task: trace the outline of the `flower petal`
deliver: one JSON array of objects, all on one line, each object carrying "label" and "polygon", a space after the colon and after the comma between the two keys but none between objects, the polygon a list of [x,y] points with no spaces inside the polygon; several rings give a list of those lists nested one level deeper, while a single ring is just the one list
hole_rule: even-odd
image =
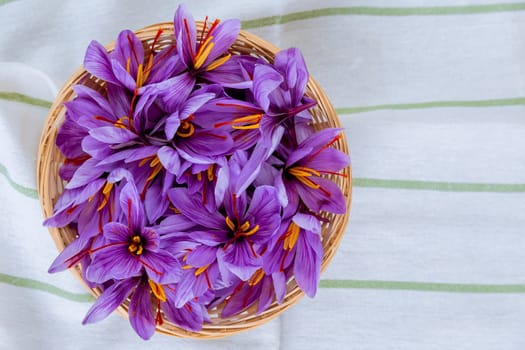
[{"label": "flower petal", "polygon": [[163,146],[158,150],[157,155],[161,163],[166,170],[171,173],[175,175],[179,175],[180,165],[180,158],[178,152],[173,149],[172,147],[168,146]]},{"label": "flower petal", "polygon": [[147,273],[150,279],[159,284],[175,283],[179,282],[182,275],[182,269],[178,260],[168,252],[161,250],[154,252],[148,250],[140,256],[141,261],[143,262]]},{"label": "flower petal", "polygon": [[262,267],[262,259],[254,256],[249,244],[246,240],[242,241],[238,241],[234,243],[224,252],[223,261],[225,265],[231,272],[245,282],[254,274],[256,270]]},{"label": "flower petal", "polygon": [[222,22],[212,31],[211,36],[213,36],[213,40],[214,45],[211,50],[203,65],[205,67],[212,63],[216,59],[226,53],[227,51],[236,40],[240,31],[241,24],[238,19],[229,19]]},{"label": "flower petal", "polygon": [[167,192],[170,200],[179,211],[185,216],[197,224],[201,225],[208,228],[220,229],[225,227],[224,217],[218,213],[209,213],[199,199],[194,196],[190,197],[185,189],[181,188],[175,188]]},{"label": "flower petal", "polygon": [[291,96],[290,106],[295,106],[299,104],[304,94],[308,80],[309,74],[303,57],[299,49],[295,48],[289,48],[289,49],[278,52],[275,57],[274,65],[276,69],[285,75],[286,79],[286,84]]},{"label": "flower petal", "polygon": [[254,98],[264,111],[269,111],[270,105],[270,93],[274,91],[283,81],[283,76],[273,68],[266,64],[259,64],[255,66],[253,82],[253,90]]},{"label": "flower petal", "polygon": [[132,31],[128,30],[124,30],[119,33],[116,42],[114,51],[112,52],[112,56],[122,67],[126,67],[129,59],[130,74],[134,77],[136,77],[139,64],[142,64],[144,60],[144,48],[142,43]]},{"label": "flower petal", "polygon": [[217,257],[217,247],[211,247],[206,245],[202,245],[197,247],[187,254],[186,257],[185,263],[193,267],[203,267],[212,263],[216,261]]},{"label": "flower petal", "polygon": [[90,130],[89,133],[92,137],[99,141],[110,144],[114,144],[125,143],[133,140],[137,138],[137,135],[127,129],[113,126],[108,126],[106,127],[101,127],[94,129]]},{"label": "flower petal", "polygon": [[136,187],[133,182],[128,182],[121,191],[120,196],[120,206],[122,210],[125,214],[128,221],[128,225],[135,231],[140,232],[145,223],[145,218],[143,205],[141,201]]},{"label": "flower petal", "polygon": [[248,210],[245,217],[254,226],[259,224],[259,230],[252,237],[253,241],[261,242],[268,239],[279,228],[281,220],[280,213],[281,208],[278,197],[277,190],[272,186],[258,186],[255,190]]},{"label": "flower petal", "polygon": [[318,212],[322,210],[338,214],[342,214],[346,212],[346,201],[341,191],[337,185],[328,179],[314,176],[309,178],[316,184],[320,186],[319,190],[308,187],[302,183],[294,182],[293,185],[306,206],[314,212]]},{"label": "flower petal", "polygon": [[128,252],[127,245],[124,244],[120,245],[107,247],[93,254],[91,266],[90,264],[86,270],[86,276],[89,281],[96,283],[103,283],[111,279],[123,279],[138,276],[142,273],[142,266],[138,260],[133,257],[132,253]]},{"label": "flower petal", "polygon": [[155,320],[149,284],[141,282],[137,287],[131,299],[128,312],[130,324],[138,335],[145,340],[151,339],[155,331]]},{"label": "flower petal", "polygon": [[96,41],[92,41],[87,48],[84,60],[84,68],[90,73],[96,77],[106,81],[107,82],[115,84],[120,84],[113,73],[112,70],[110,61],[109,56],[105,48],[100,43]]},{"label": "flower petal", "polygon": [[175,12],[174,21],[174,34],[177,39],[177,50],[180,57],[187,67],[190,67],[193,63],[194,52],[196,45],[196,31],[195,20],[184,4],[180,4]]},{"label": "flower petal", "polygon": [[164,128],[166,137],[169,140],[173,139],[180,125],[179,111],[176,111],[169,115],[166,119]]},{"label": "flower petal", "polygon": [[296,244],[296,253],[294,265],[294,275],[298,285],[309,297],[314,297],[316,293],[320,275],[320,269],[323,253],[323,249],[319,235],[313,234],[302,230]]},{"label": "flower petal", "polygon": [[125,300],[137,283],[137,279],[127,279],[127,280],[115,282],[112,286],[107,289],[99,296],[86,315],[82,323],[85,324],[95,323],[107,317]]}]

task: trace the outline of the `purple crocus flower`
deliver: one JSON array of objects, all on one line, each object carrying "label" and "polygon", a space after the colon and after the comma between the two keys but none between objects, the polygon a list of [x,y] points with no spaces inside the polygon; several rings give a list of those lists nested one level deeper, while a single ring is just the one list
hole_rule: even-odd
[{"label": "purple crocus flower", "polygon": [[120,205],[126,219],[127,225],[117,222],[110,222],[104,226],[104,240],[94,246],[92,252],[93,261],[87,269],[86,274],[88,280],[99,284],[111,279],[123,279],[140,275],[145,271],[150,279],[158,283],[175,283],[179,281],[181,274],[181,267],[179,261],[166,251],[159,249],[160,238],[153,228],[145,226],[145,215],[143,206],[136,188],[133,182],[128,182],[121,191],[120,198]]},{"label": "purple crocus flower", "polygon": [[115,50],[109,54],[98,41],[92,41],[89,46],[86,52],[84,62],[84,66],[87,71],[97,77],[111,84],[124,87],[136,95],[141,87],[145,85],[159,82],[181,71],[184,67],[175,53],[175,46],[169,46],[158,53],[154,50],[162,32],[160,29],[151,45],[150,53],[145,56],[143,43],[139,40],[133,32],[129,30],[124,30],[119,35],[115,44]]},{"label": "purple crocus flower", "polygon": [[321,241],[321,227],[319,219],[316,216],[303,213],[296,213],[291,219],[287,219],[280,228],[279,234],[274,237],[269,245],[268,251],[265,255],[263,264],[265,273],[269,274],[282,273],[289,268],[292,270],[298,285],[308,296],[313,297],[316,293],[320,275],[320,269],[322,258],[324,253]]},{"label": "purple crocus flower", "polygon": [[211,298],[202,298],[202,302],[192,301],[179,308],[175,307],[172,301],[172,297],[175,286],[168,284],[164,285],[156,283],[143,274],[143,275],[127,279],[114,281],[97,299],[84,318],[83,324],[95,323],[107,317],[131,295],[129,307],[129,316],[130,324],[138,335],[146,341],[154,335],[155,326],[163,324],[162,310],[167,319],[181,327],[190,331],[199,331],[202,327],[203,322],[209,320],[206,309],[203,304]]},{"label": "purple crocus flower", "polygon": [[[213,263],[217,258],[224,280],[230,272],[244,281],[251,277],[256,270],[261,267],[260,250],[278,228],[280,223],[280,207],[275,188],[268,186],[256,187],[248,205],[247,193],[242,193],[238,195],[232,190],[236,187],[234,181],[241,169],[237,157],[233,156],[228,166],[222,168],[218,186],[220,192],[222,188],[226,188],[222,210],[210,213],[196,196],[190,196],[186,190],[181,188],[172,189],[168,194],[170,200],[177,209],[185,216],[203,229],[199,231],[194,231],[191,235],[192,239],[210,248],[208,254],[199,255],[201,260],[196,267],[200,267]],[[231,179],[229,186],[224,186],[225,179]]]},{"label": "purple crocus flower", "polygon": [[346,167],[350,162],[348,155],[330,146],[340,138],[341,129],[331,128],[329,129],[324,129],[312,135],[306,139],[294,150],[287,157],[282,175],[283,184],[277,186],[281,188],[286,188],[286,192],[288,196],[299,196],[308,208],[314,212],[318,212],[322,210],[332,212],[338,214],[346,213],[346,202],[342,193],[338,186],[330,180],[322,177],[323,174],[329,174],[341,176],[347,176],[338,172]]},{"label": "purple crocus flower", "polygon": [[234,288],[228,288],[225,293],[219,290],[217,292],[218,295],[224,294],[224,299],[218,299],[226,303],[221,313],[221,317],[229,317],[239,313],[248,308],[252,305],[257,302],[257,313],[260,313],[267,309],[272,302],[276,299],[280,303],[282,302],[286,293],[286,274],[283,272],[278,272],[271,274],[266,274],[262,268],[257,270],[246,282],[240,281],[234,285]]}]

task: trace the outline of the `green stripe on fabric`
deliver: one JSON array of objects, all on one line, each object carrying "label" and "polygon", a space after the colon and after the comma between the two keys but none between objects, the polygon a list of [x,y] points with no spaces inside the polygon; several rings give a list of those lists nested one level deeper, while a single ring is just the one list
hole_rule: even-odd
[{"label": "green stripe on fabric", "polygon": [[484,284],[466,284],[415,282],[364,280],[320,280],[320,288],[358,289],[400,290],[438,292],[461,293],[485,293],[489,294],[496,293],[518,293],[520,294],[525,293],[525,284],[504,284],[500,285]]},{"label": "green stripe on fabric", "polygon": [[[321,280],[319,287],[325,289],[363,289],[386,290],[399,290],[429,292],[466,293],[505,294],[525,294],[525,285],[521,284],[464,284],[399,281],[356,280]],[[65,299],[78,302],[90,302],[94,301],[94,297],[86,293],[82,294],[69,292],[50,284],[31,279],[0,273],[0,282],[14,286],[19,287],[46,292]]]},{"label": "green stripe on fabric", "polygon": [[336,109],[338,114],[353,114],[373,111],[382,110],[406,110],[415,109],[438,108],[463,107],[469,107],[473,108],[478,107],[493,107],[508,106],[525,105],[525,97],[520,97],[516,98],[495,99],[485,100],[474,100],[452,101],[434,101],[417,103],[395,104],[390,104],[366,106],[357,107],[341,108]]},{"label": "green stripe on fabric", "polygon": [[498,184],[476,183],[444,182],[423,181],[407,180],[373,179],[371,178],[353,178],[352,183],[353,187],[376,188],[401,189],[414,190],[450,191],[451,192],[487,192],[510,193],[518,193],[525,192],[525,184]]},{"label": "green stripe on fabric", "polygon": [[273,25],[283,24],[291,22],[321,17],[359,15],[372,16],[432,16],[455,15],[483,14],[488,13],[508,12],[525,10],[525,3],[503,3],[501,4],[473,5],[455,6],[419,7],[367,7],[363,6],[330,8],[324,8],[297,12],[242,21],[242,29],[249,29]]},{"label": "green stripe on fabric", "polygon": [[38,199],[38,194],[36,190],[34,189],[28,188],[21,185],[17,183],[11,178],[7,169],[3,164],[0,164],[0,172],[7,180],[10,186],[18,192],[30,198],[37,199]]},{"label": "green stripe on fabric", "polygon": [[50,284],[31,279],[14,276],[0,273],[0,282],[11,285],[30,289],[43,291],[72,301],[81,302],[92,302],[94,299],[92,295],[88,294],[81,294],[69,292],[57,287]]},{"label": "green stripe on fabric", "polygon": [[11,2],[18,1],[16,0],[0,0],[0,6],[3,5],[4,5]]},{"label": "green stripe on fabric", "polygon": [[21,102],[22,103],[41,107],[50,108],[52,104],[52,102],[30,96],[15,92],[0,92],[0,99],[17,102]]}]

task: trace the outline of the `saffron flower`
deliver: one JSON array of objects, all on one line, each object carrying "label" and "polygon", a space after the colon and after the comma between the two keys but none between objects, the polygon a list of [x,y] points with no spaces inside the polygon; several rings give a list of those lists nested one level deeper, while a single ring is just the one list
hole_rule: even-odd
[{"label": "saffron flower", "polygon": [[117,37],[114,50],[110,53],[98,42],[92,41],[86,51],[84,67],[90,76],[74,87],[74,99],[65,103],[66,115],[56,137],[56,145],[65,159],[58,172],[65,185],[44,225],[54,227],[68,227],[78,235],[52,262],[48,272],[52,273],[79,266],[87,286],[103,291],[84,318],[84,325],[102,320],[123,304],[128,306],[130,325],[141,338],[150,339],[158,326],[168,321],[187,331],[197,332],[214,317],[235,317],[250,308],[261,314],[275,302],[282,303],[293,282],[309,297],[316,295],[323,253],[322,212],[341,214],[346,211],[347,203],[340,188],[331,179],[337,176],[345,177],[350,158],[337,148],[342,129],[314,131],[310,110],[317,102],[305,95],[309,76],[304,58],[298,49],[292,48],[277,53],[274,61],[243,54],[234,45],[240,30],[240,20],[206,21],[199,32],[192,16],[183,5],[175,11],[173,35],[159,30],[153,39],[143,42],[132,31],[124,30]]}]

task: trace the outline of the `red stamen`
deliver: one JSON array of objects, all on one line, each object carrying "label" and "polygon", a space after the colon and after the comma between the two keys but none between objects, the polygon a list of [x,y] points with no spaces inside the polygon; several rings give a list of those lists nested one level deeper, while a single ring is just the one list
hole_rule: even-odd
[{"label": "red stamen", "polygon": [[98,214],[99,218],[98,223],[99,232],[100,234],[103,230],[103,224],[102,215],[102,211],[99,211]]},{"label": "red stamen", "polygon": [[222,140],[227,140],[227,136],[218,135],[210,132],[206,132],[204,131],[200,133],[200,135],[207,136]]},{"label": "red stamen", "polygon": [[288,253],[289,255],[290,250],[285,250],[285,252],[282,259],[280,267],[280,272],[283,272],[284,271],[284,267],[285,261],[287,257]]},{"label": "red stamen", "polygon": [[94,116],[94,119],[107,122],[114,125],[115,121],[105,117],[101,116]]},{"label": "red stamen", "polygon": [[191,37],[189,32],[189,28],[186,17],[183,20],[187,38],[190,51],[190,53],[193,58],[195,58],[194,51],[193,53],[193,48],[191,44]]},{"label": "red stamen", "polygon": [[88,155],[84,155],[74,158],[69,158],[65,159],[64,164],[68,164],[79,165],[83,164],[86,160],[90,159],[90,156]]},{"label": "red stamen", "polygon": [[155,320],[155,324],[158,325],[162,325],[163,323],[163,319],[161,313],[161,311],[160,300],[157,300],[157,311]]},{"label": "red stamen", "polygon": [[208,288],[208,289],[212,289],[212,286],[209,278],[208,271],[207,269],[204,273]]},{"label": "red stamen", "polygon": [[149,67],[144,71],[144,75],[148,73],[158,64],[176,48],[176,47],[172,45],[170,48],[169,48],[159,56],[158,55],[158,60],[157,60]]},{"label": "red stamen", "polygon": [[308,161],[312,159],[318,155],[324,150],[329,147],[342,137],[341,136],[340,134],[335,137],[327,144],[322,147],[317,151],[308,157],[307,160]]},{"label": "red stamen", "polygon": [[202,45],[204,34],[206,31],[208,19],[208,16],[206,16],[204,21],[203,28],[201,33],[200,42]]},{"label": "red stamen", "polygon": [[235,218],[237,221],[237,225],[240,226],[241,224],[239,215],[237,207],[237,197],[235,193],[233,194],[232,195],[232,202],[234,213]]},{"label": "red stamen", "polygon": [[131,199],[128,199],[127,204],[128,222],[129,231],[131,232],[133,231],[132,224],[132,217],[131,211],[132,203]]},{"label": "red stamen", "polygon": [[128,33],[127,38],[127,39],[129,43],[130,47],[137,65],[141,64],[140,63],[138,59],[138,57],[136,53],[135,48],[133,44],[133,41],[130,35]]},{"label": "red stamen", "polygon": [[243,301],[243,308],[245,308],[247,306],[248,300],[252,292],[253,287],[251,286],[249,286],[248,292],[247,292],[245,297]]},{"label": "red stamen", "polygon": [[[158,275],[163,275],[163,272],[161,272],[157,270],[143,260],[138,257],[140,256],[133,254],[131,254],[134,258],[138,260],[143,266],[149,269]],[[127,244],[126,242],[125,244]]]},{"label": "red stamen", "polygon": [[66,214],[69,215],[71,215],[78,206],[79,205],[73,205],[72,207],[67,210],[66,209]]},{"label": "red stamen", "polygon": [[185,308],[191,313],[192,313],[192,309],[190,305],[189,304],[188,302],[186,305],[185,303]]},{"label": "red stamen", "polygon": [[162,28],[158,29],[158,30],[154,39],[151,46],[151,50],[150,55],[154,53],[154,49],[157,42],[163,32]]},{"label": "red stamen", "polygon": [[253,242],[248,238],[246,238],[246,240],[248,243],[253,256],[256,258],[258,257],[258,255],[255,251],[253,244]]},{"label": "red stamen", "polygon": [[247,106],[230,103],[216,103],[216,106],[223,107],[236,107],[237,109],[249,111],[251,115],[252,114],[256,114],[261,112],[261,110],[251,107]]}]

